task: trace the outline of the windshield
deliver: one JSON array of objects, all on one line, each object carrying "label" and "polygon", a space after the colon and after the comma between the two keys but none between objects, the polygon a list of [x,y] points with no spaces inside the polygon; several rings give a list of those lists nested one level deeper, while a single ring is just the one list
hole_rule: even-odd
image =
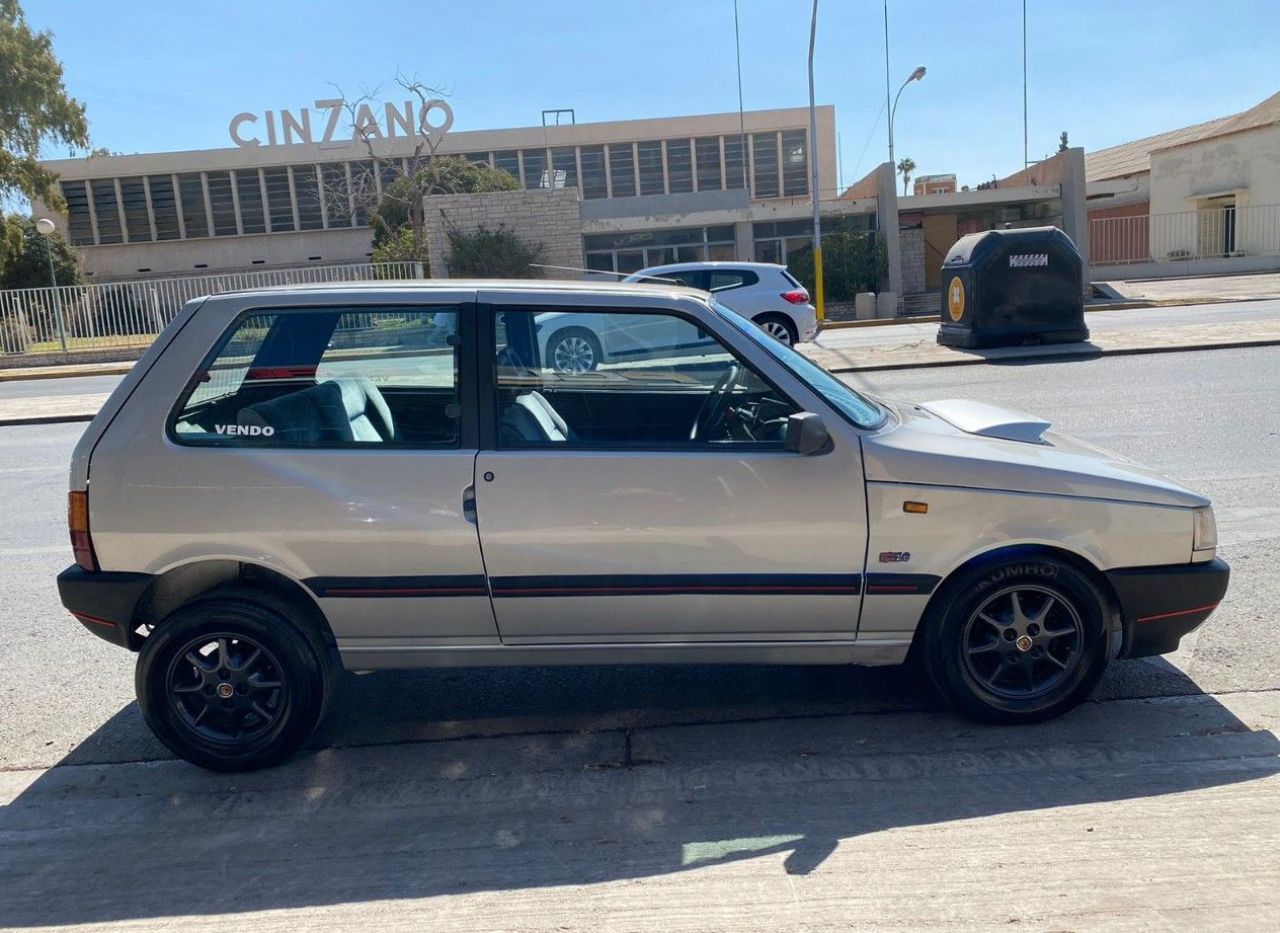
[{"label": "windshield", "polygon": [[857,427],[871,429],[879,427],[887,419],[887,414],[881,406],[857,392],[799,352],[764,333],[760,328],[725,305],[713,299],[709,302],[713,309],[791,371],[797,377],[825,399]]}]

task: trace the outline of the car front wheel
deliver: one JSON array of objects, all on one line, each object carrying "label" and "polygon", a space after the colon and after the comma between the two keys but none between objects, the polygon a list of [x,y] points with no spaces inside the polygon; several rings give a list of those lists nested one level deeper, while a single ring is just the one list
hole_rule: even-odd
[{"label": "car front wheel", "polygon": [[976,718],[992,722],[1019,723],[1046,720],[1070,710],[1089,696],[1107,667],[1108,603],[1095,584],[1072,565],[1057,558],[1037,555],[978,566],[950,583],[923,623],[923,657],[928,674],[939,691],[959,709]]},{"label": "car front wheel", "polygon": [[775,314],[765,314],[754,319],[755,323],[770,336],[782,343],[789,346],[794,345],[798,338],[794,324],[783,315]]},{"label": "car front wheel", "polygon": [[228,596],[203,599],[183,607],[164,620],[143,643],[136,669],[136,688],[141,710],[149,727],[166,747],[189,762],[217,771],[248,771],[277,764],[298,750],[314,730],[325,708],[330,679],[324,645],[290,621],[280,606],[243,597]]}]

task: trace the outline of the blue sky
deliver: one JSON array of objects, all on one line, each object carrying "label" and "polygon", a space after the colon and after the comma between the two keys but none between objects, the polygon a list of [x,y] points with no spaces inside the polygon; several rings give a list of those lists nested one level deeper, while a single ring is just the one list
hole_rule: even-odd
[{"label": "blue sky", "polygon": [[[236,112],[301,107],[341,86],[348,91],[389,83],[398,68],[449,91],[457,130],[537,125],[543,108],[575,107],[579,122],[737,110],[732,0],[557,0],[553,3],[505,2],[245,0],[23,0],[32,25],[52,29],[71,93],[86,103],[94,145],[129,153],[227,146],[227,123]],[[1059,132],[1091,150],[1245,109],[1280,89],[1280,4],[1273,0],[1029,0],[1029,134],[1032,159],[1055,151]],[[896,123],[897,154],[914,158],[918,173],[956,172],[965,184],[1018,170],[1022,158],[1021,1],[890,0],[890,65],[895,87],[918,63],[928,66],[928,77],[904,91]],[[886,157],[884,41],[881,0],[820,0],[816,77],[819,102],[835,104],[842,149],[843,182],[848,185]],[[740,0],[744,103],[748,109],[806,105],[809,0]]]}]

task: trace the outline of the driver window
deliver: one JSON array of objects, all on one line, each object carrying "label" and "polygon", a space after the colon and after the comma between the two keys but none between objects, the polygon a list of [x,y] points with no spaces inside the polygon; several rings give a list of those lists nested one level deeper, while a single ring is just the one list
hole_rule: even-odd
[{"label": "driver window", "polygon": [[499,447],[541,447],[553,445],[607,449],[781,447],[788,417],[800,409],[712,336],[678,315],[663,313],[573,311],[498,310],[496,321],[496,388]]}]

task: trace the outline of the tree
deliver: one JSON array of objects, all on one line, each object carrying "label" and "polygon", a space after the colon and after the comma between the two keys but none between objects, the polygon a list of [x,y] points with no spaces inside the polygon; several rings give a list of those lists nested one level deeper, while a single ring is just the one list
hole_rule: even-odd
[{"label": "tree", "polygon": [[903,179],[904,189],[903,194],[906,196],[911,175],[916,168],[916,163],[909,157],[905,157],[897,163],[897,171],[902,175]]},{"label": "tree", "polygon": [[1061,131],[1059,145],[1057,152],[1061,152],[1065,151],[1069,148],[1068,135],[1067,131]]},{"label": "tree", "polygon": [[56,188],[56,175],[42,168],[38,161],[40,148],[43,142],[59,142],[78,147],[88,146],[88,129],[83,105],[68,95],[63,82],[63,68],[53,52],[51,33],[31,31],[17,0],[0,0],[0,200],[19,192],[29,198],[37,197],[51,206],[62,207],[62,199]]},{"label": "tree", "polygon": [[420,209],[422,197],[438,194],[461,193],[479,193],[519,189],[519,182],[507,172],[454,156],[434,158],[415,178],[400,177],[385,187],[381,198],[370,214],[370,225],[374,231],[374,262],[393,261],[427,261],[427,244],[420,228],[413,225],[411,215],[415,200]]},{"label": "tree", "polygon": [[535,267],[546,259],[544,245],[527,243],[501,223],[496,230],[481,226],[472,233],[466,233],[451,225],[446,232],[449,248],[446,262],[451,276],[475,278],[540,278],[541,270]]},{"label": "tree", "polygon": [[48,250],[52,250],[53,259],[58,285],[77,285],[83,283],[77,251],[55,230],[47,240],[36,228],[35,218],[7,215],[0,219],[0,288],[11,289],[49,287],[50,281]]}]

